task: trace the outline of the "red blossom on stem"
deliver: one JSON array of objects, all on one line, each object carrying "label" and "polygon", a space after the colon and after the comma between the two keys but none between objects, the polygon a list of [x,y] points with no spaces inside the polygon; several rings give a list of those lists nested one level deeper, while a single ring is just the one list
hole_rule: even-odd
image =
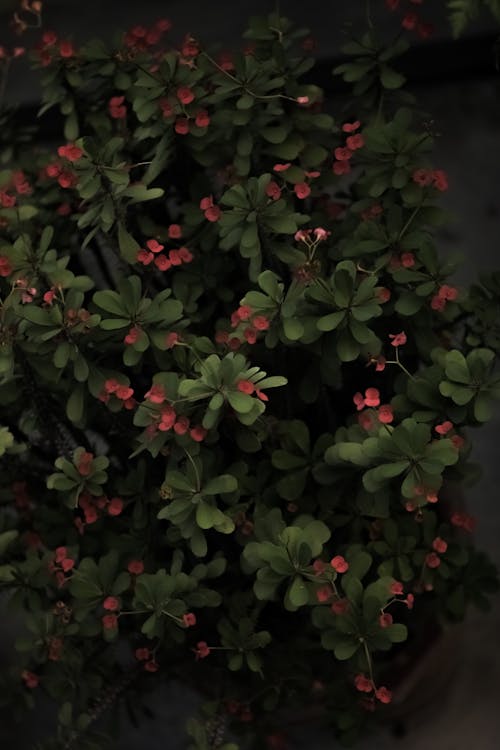
[{"label": "red blossom on stem", "polygon": [[350,568],[348,563],[343,556],[337,554],[330,562],[331,567],[338,573],[343,573],[345,572]]}]

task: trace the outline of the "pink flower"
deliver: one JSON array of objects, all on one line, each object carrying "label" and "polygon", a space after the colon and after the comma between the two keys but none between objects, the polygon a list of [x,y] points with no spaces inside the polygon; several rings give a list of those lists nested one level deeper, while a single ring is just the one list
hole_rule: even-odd
[{"label": "pink flower", "polygon": [[259,331],[263,331],[268,330],[270,326],[270,322],[266,316],[262,315],[258,315],[253,318],[252,323],[255,328]]},{"label": "pink flower", "polygon": [[143,561],[139,560],[133,560],[128,563],[127,570],[132,575],[141,575],[144,571],[144,565]]},{"label": "pink flower", "polygon": [[361,125],[360,121],[358,120],[357,120],[352,123],[345,123],[342,127],[342,131],[348,133],[352,133],[359,129]]},{"label": "pink flower", "polygon": [[342,615],[346,613],[349,609],[350,605],[348,598],[341,598],[333,602],[331,606],[331,610],[334,614],[338,615]]},{"label": "pink flower", "polygon": [[397,581],[393,581],[390,586],[390,593],[394,594],[395,595],[403,595],[404,591],[403,585],[401,582]]},{"label": "pink flower", "polygon": [[275,201],[281,198],[281,189],[279,185],[275,181],[271,181],[266,188],[266,195]]},{"label": "pink flower", "polygon": [[192,102],[195,98],[193,91],[187,86],[182,86],[178,88],[176,93],[177,97],[182,104],[186,105]]},{"label": "pink flower", "polygon": [[435,552],[430,552],[432,553],[427,554],[425,559],[425,563],[429,568],[434,569],[440,566],[441,562],[440,558],[439,557]]},{"label": "pink flower", "polygon": [[278,163],[274,165],[273,170],[277,172],[283,172],[287,170],[292,166],[291,163]]},{"label": "pink flower", "polygon": [[240,380],[237,384],[237,389],[241,392],[245,394],[250,395],[254,393],[255,389],[255,384],[248,380]]},{"label": "pink flower", "polygon": [[108,611],[115,612],[120,608],[120,604],[119,599],[113,596],[109,596],[105,598],[103,604],[103,608]]},{"label": "pink flower", "polygon": [[102,617],[102,625],[105,630],[112,630],[118,627],[118,617],[114,614],[110,614]]},{"label": "pink flower", "polygon": [[352,157],[353,153],[349,148],[343,147],[337,147],[334,152],[336,160],[341,161],[348,161]]},{"label": "pink flower", "polygon": [[382,703],[387,704],[392,701],[392,692],[383,686],[375,690],[375,694],[377,699]]},{"label": "pink flower", "polygon": [[110,500],[107,511],[110,516],[117,516],[121,514],[123,510],[124,504],[122,499],[118,497],[114,497]]},{"label": "pink flower", "polygon": [[393,422],[394,418],[393,409],[391,405],[381,405],[378,411],[378,417],[379,421],[383,424],[389,424]]},{"label": "pink flower", "polygon": [[183,622],[186,627],[190,627],[196,625],[196,621],[197,623],[196,617],[194,613],[187,613],[183,615]]},{"label": "pink flower", "polygon": [[162,404],[166,399],[166,395],[163,386],[160,384],[153,384],[145,395],[145,399],[149,400],[151,403],[158,404]]},{"label": "pink flower", "polygon": [[360,149],[366,144],[362,135],[358,133],[354,135],[348,136],[346,140],[346,146],[350,151],[354,151]]},{"label": "pink flower", "polygon": [[202,442],[206,436],[207,430],[200,425],[199,425],[192,428],[189,433],[192,439],[196,442]]},{"label": "pink flower", "polygon": [[415,264],[415,258],[413,253],[409,252],[406,252],[401,255],[401,262],[402,266],[406,268],[410,268],[414,266]]},{"label": "pink flower", "polygon": [[199,110],[196,115],[195,120],[195,125],[200,128],[207,128],[210,123],[210,116],[206,110]]},{"label": "pink flower", "polygon": [[205,641],[200,641],[196,644],[195,655],[197,660],[205,658],[210,654],[210,648]]},{"label": "pink flower", "polygon": [[380,394],[377,388],[367,388],[365,391],[365,405],[369,407],[375,407],[379,406],[380,402]]},{"label": "pink flower", "polygon": [[357,674],[354,679],[355,686],[358,691],[363,692],[370,693],[373,689],[372,681],[363,674]]},{"label": "pink flower", "polygon": [[160,244],[156,239],[151,239],[146,242],[147,249],[148,248],[152,253],[156,254],[159,253],[164,249],[164,245]]},{"label": "pink flower", "polygon": [[398,347],[406,344],[407,342],[407,337],[404,331],[403,331],[398,334],[389,334],[389,338],[391,339],[391,345],[395,347]]},{"label": "pink flower", "polygon": [[444,436],[445,435],[451,430],[452,430],[454,426],[452,422],[450,421],[446,421],[442,423],[435,426],[435,431],[439,434]]},{"label": "pink flower", "polygon": [[439,537],[437,537],[433,540],[432,544],[432,548],[437,552],[441,554],[443,554],[447,551],[448,545],[446,541]]},{"label": "pink flower", "polygon": [[351,169],[350,161],[344,160],[338,160],[333,163],[332,169],[335,174],[339,176],[341,175],[350,173]]},{"label": "pink flower", "polygon": [[331,232],[326,230],[322,227],[318,227],[313,230],[313,232],[315,236],[317,241],[322,241],[327,239],[331,234]]},{"label": "pink flower", "polygon": [[123,96],[115,96],[110,99],[108,105],[108,109],[110,116],[114,119],[122,119],[126,118],[127,112],[127,108],[125,104],[124,105],[125,97]]},{"label": "pink flower", "polygon": [[316,597],[318,602],[321,603],[327,602],[331,597],[333,593],[331,587],[327,585],[328,586],[323,586],[316,591]]},{"label": "pink flower", "polygon": [[389,613],[382,613],[379,617],[379,623],[380,627],[384,629],[390,627],[393,623],[393,618],[391,614]]},{"label": "pink flower", "polygon": [[296,196],[300,199],[304,199],[308,197],[311,193],[311,189],[307,183],[303,182],[301,183],[297,183],[294,187],[294,191]]},{"label": "pink flower", "polygon": [[73,143],[69,143],[66,145],[60,146],[58,149],[58,155],[62,158],[66,158],[68,161],[73,162],[78,161],[83,155],[84,151]]},{"label": "pink flower", "polygon": [[348,563],[343,556],[338,555],[333,558],[330,562],[331,567],[338,573],[343,573],[347,571],[349,567]]}]

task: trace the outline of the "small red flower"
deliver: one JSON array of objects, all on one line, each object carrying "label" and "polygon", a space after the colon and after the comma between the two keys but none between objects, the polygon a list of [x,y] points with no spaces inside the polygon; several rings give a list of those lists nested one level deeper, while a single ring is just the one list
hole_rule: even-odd
[{"label": "small red flower", "polygon": [[128,563],[127,569],[131,575],[141,575],[144,571],[144,562],[140,560],[133,560]]},{"label": "small red flower", "polygon": [[343,573],[347,571],[349,567],[348,563],[343,556],[338,555],[333,558],[330,562],[331,567],[338,573]]},{"label": "small red flower", "polygon": [[132,345],[137,342],[139,338],[141,333],[141,329],[136,326],[130,328],[128,332],[124,338],[124,343],[127,345]]},{"label": "small red flower", "polygon": [[187,613],[183,615],[183,622],[186,627],[190,627],[196,625],[196,621],[197,623],[196,617],[194,613]]},{"label": "small red flower", "polygon": [[363,136],[359,133],[346,137],[346,145],[349,150],[353,152],[363,147],[365,143]]},{"label": "small red flower", "polygon": [[161,253],[154,258],[154,263],[158,269],[162,271],[166,271],[170,269],[172,265],[171,260],[167,256]]},{"label": "small red flower", "polygon": [[151,673],[157,672],[159,668],[159,666],[157,662],[153,660],[149,660],[151,661],[146,662],[144,666],[145,670]]},{"label": "small red flower", "polygon": [[196,442],[202,442],[206,436],[207,430],[200,425],[199,425],[192,428],[189,433],[192,439]]},{"label": "small red flower", "polygon": [[447,542],[440,537],[437,537],[433,540],[432,545],[432,549],[441,554],[444,554],[447,550],[448,546]]},{"label": "small red flower", "polygon": [[315,560],[312,566],[315,573],[315,575],[320,575],[325,571],[326,567],[326,563],[320,559],[316,559],[318,560]]},{"label": "small red flower", "polygon": [[341,161],[348,161],[352,157],[353,153],[351,149],[344,147],[337,147],[334,152],[336,160]]},{"label": "small red flower", "polygon": [[333,163],[332,169],[335,174],[339,176],[341,175],[350,173],[351,169],[350,161],[344,160],[338,160]]},{"label": "small red flower", "polygon": [[442,423],[435,426],[435,431],[439,434],[444,436],[445,435],[451,430],[452,430],[454,426],[452,422],[450,421],[446,421]]},{"label": "small red flower", "polygon": [[338,615],[342,615],[346,613],[349,609],[350,605],[348,598],[340,598],[334,602],[331,606],[331,610],[334,614]]},{"label": "small red flower", "polygon": [[118,617],[114,614],[110,614],[102,617],[102,625],[105,630],[112,630],[118,627]]},{"label": "small red flower", "polygon": [[138,661],[146,661],[150,659],[151,653],[148,647],[142,647],[137,649],[134,651],[135,657]]},{"label": "small red flower", "polygon": [[178,224],[171,224],[168,228],[168,235],[169,239],[177,239],[181,238],[182,234],[182,229],[180,225]]},{"label": "small red flower", "polygon": [[81,148],[72,143],[68,143],[67,145],[60,146],[58,149],[58,155],[62,158],[66,158],[68,161],[73,162],[77,161],[83,156],[84,152]]},{"label": "small red flower", "polygon": [[409,610],[412,610],[414,605],[414,595],[410,593],[409,593],[404,601],[404,602]]},{"label": "small red flower", "polygon": [[156,239],[151,239],[146,242],[146,245],[148,249],[148,250],[155,254],[162,253],[160,252],[164,250],[164,245],[160,244]]},{"label": "small red flower", "polygon": [[237,384],[237,389],[243,393],[250,395],[254,393],[255,389],[255,384],[248,380],[240,380]]},{"label": "small red flower", "polygon": [[367,388],[365,391],[365,397],[364,401],[366,406],[371,407],[375,407],[379,406],[380,402],[380,394],[377,388]]},{"label": "small red flower", "polygon": [[407,342],[407,337],[404,331],[403,331],[398,334],[389,334],[389,338],[391,339],[391,345],[395,347],[404,346]]},{"label": "small red flower", "polygon": [[358,120],[355,121],[351,123],[344,123],[342,127],[342,131],[348,133],[353,133],[359,129],[361,125],[360,121]]},{"label": "small red flower", "polygon": [[429,568],[434,569],[440,566],[441,562],[441,561],[438,555],[434,552],[427,554],[425,559],[425,563]]},{"label": "small red flower", "polygon": [[199,110],[195,118],[195,126],[202,128],[207,128],[210,123],[210,116],[206,110]]},{"label": "small red flower", "polygon": [[410,268],[414,266],[415,264],[415,257],[413,253],[409,252],[406,252],[401,255],[401,262],[402,266],[406,268]]},{"label": "small red flower", "polygon": [[404,29],[409,30],[413,30],[416,26],[418,21],[418,17],[416,13],[411,12],[407,12],[403,18],[401,25]]},{"label": "small red flower", "polygon": [[446,191],[448,188],[448,182],[446,173],[442,170],[434,170],[432,173],[433,186],[438,190],[442,192]]},{"label": "small red flower", "polygon": [[172,348],[180,341],[180,337],[178,333],[174,332],[171,332],[167,334],[165,341],[168,350]]},{"label": "small red flower", "polygon": [[22,670],[21,677],[26,687],[30,689],[34,689],[39,685],[40,677],[34,673],[27,670]]},{"label": "small red flower", "polygon": [[181,135],[185,135],[189,133],[189,122],[188,118],[184,117],[178,117],[174,124],[174,129],[177,134]]},{"label": "small red flower", "polygon": [[275,181],[271,181],[266,188],[266,195],[275,201],[281,198],[281,189],[279,185]]},{"label": "small red flower", "polygon": [[127,114],[127,108],[125,104],[124,105],[125,97],[123,96],[115,96],[110,99],[108,105],[108,109],[110,116],[114,119],[122,119],[126,118]]},{"label": "small red flower", "polygon": [[176,95],[180,102],[185,105],[190,104],[195,98],[194,92],[187,86],[182,86],[177,89]]},{"label": "small red flower", "polygon": [[6,277],[11,274],[13,269],[9,259],[5,256],[0,256],[0,277]]},{"label": "small red flower", "polygon": [[94,454],[85,451],[80,455],[78,460],[77,469],[81,476],[88,476],[91,471]]},{"label": "small red flower", "polygon": [[390,593],[394,594],[395,595],[403,595],[404,591],[403,585],[401,582],[397,581],[393,581],[390,586]]},{"label": "small red flower", "polygon": [[301,182],[303,183],[297,183],[294,187],[294,192],[296,196],[300,199],[304,199],[308,197],[311,193],[311,189],[307,183]]},{"label": "small red flower", "polygon": [[117,516],[121,514],[123,510],[124,504],[123,500],[118,497],[113,497],[110,501],[107,509],[109,516]]},{"label": "small red flower", "polygon": [[145,394],[145,399],[155,404],[162,404],[166,399],[166,395],[163,386],[160,384],[153,384],[149,390]]},{"label": "small red flower", "polygon": [[221,210],[219,206],[212,206],[207,208],[204,213],[205,217],[208,221],[213,223],[219,221],[221,214]]},{"label": "small red flower", "polygon": [[383,686],[375,690],[375,696],[381,703],[388,704],[392,701],[392,692],[388,689]]},{"label": "small red flower", "polygon": [[384,629],[390,627],[393,623],[393,618],[391,614],[389,613],[382,613],[379,617],[379,623],[380,627]]},{"label": "small red flower", "polygon": [[316,597],[318,602],[323,603],[328,601],[332,597],[333,592],[330,586],[326,585],[327,586],[323,586],[316,591]]},{"label": "small red flower", "polygon": [[268,318],[262,315],[258,315],[253,318],[252,323],[255,328],[259,331],[263,331],[268,330],[270,326],[270,322]]},{"label": "small red flower", "polygon": [[103,604],[103,608],[108,611],[112,612],[116,612],[120,607],[120,603],[117,597],[109,596],[105,598]]},{"label": "small red flower", "polygon": [[279,172],[283,172],[289,169],[292,165],[291,163],[278,163],[274,165],[273,170],[274,171]]},{"label": "small red flower", "polygon": [[393,409],[391,405],[381,405],[377,413],[379,421],[383,424],[389,424],[393,422],[394,418]]},{"label": "small red flower", "polygon": [[196,660],[202,659],[207,657],[210,653],[210,649],[205,641],[199,641],[196,646],[195,653]]},{"label": "small red flower", "polygon": [[358,691],[363,692],[370,693],[373,689],[373,685],[370,679],[361,673],[355,676],[354,681],[355,686]]},{"label": "small red flower", "polygon": [[74,48],[71,42],[67,40],[61,40],[59,47],[59,53],[62,58],[67,59],[74,57],[75,53]]}]

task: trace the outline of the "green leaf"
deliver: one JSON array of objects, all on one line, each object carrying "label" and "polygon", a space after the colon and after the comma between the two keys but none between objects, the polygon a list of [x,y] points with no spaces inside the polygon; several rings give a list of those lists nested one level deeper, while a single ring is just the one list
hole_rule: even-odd
[{"label": "green leaf", "polygon": [[296,576],[293,580],[287,592],[288,598],[293,607],[301,607],[308,603],[309,596],[308,591],[304,581],[300,576]]},{"label": "green leaf", "polygon": [[213,495],[234,492],[238,487],[238,480],[234,476],[227,474],[221,475],[212,479],[203,487],[202,491],[203,495]]},{"label": "green leaf", "polygon": [[340,638],[337,642],[335,646],[334,651],[335,657],[339,660],[348,660],[357,652],[360,647],[360,643],[353,638]]},{"label": "green leaf", "polygon": [[137,255],[141,248],[137,242],[120,222],[118,225],[118,243],[122,257],[129,263],[135,263],[137,259]]}]

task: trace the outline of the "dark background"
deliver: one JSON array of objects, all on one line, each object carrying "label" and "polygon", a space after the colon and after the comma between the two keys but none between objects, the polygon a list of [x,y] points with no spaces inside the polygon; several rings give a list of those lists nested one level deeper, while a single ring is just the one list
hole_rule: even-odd
[{"label": "dark background", "polygon": [[[423,42],[411,34],[412,48],[399,65],[423,109],[432,116],[440,133],[435,150],[435,165],[449,174],[450,189],[442,198],[443,205],[451,211],[451,221],[437,238],[442,254],[461,253],[464,263],[456,278],[457,285],[470,283],[478,273],[500,268],[500,75],[496,69],[495,44],[500,30],[485,11],[457,42],[452,40],[443,0],[425,0],[421,7],[402,0],[402,5],[436,25],[432,39]],[[457,668],[447,693],[407,722],[405,738],[395,738],[386,731],[361,743],[359,750],[458,750],[498,750],[500,746],[500,608],[498,599],[490,616],[471,611],[456,650]],[[187,31],[224,49],[237,46],[248,15],[267,13],[275,8],[273,0],[242,2],[199,0],[140,0],[45,0],[44,25],[79,42],[97,34],[107,36],[138,23],[147,24],[161,17],[169,17],[174,25],[172,36],[179,41]],[[318,65],[316,79],[334,97],[342,98],[342,86],[333,82],[330,71],[339,58],[347,22],[356,30],[365,28],[365,0],[281,0],[281,12],[310,29],[317,42]],[[479,519],[475,540],[500,565],[500,413],[472,437],[476,443],[474,457],[483,465],[483,476],[476,486],[466,491],[468,510]],[[157,718],[144,724],[141,730],[127,730],[118,746],[120,750],[176,750],[183,747],[181,727],[196,699],[173,686],[156,695],[154,701]],[[7,93],[8,102],[20,104],[19,117],[24,122],[34,121],[38,92],[36,77],[30,74],[27,64],[21,61],[14,71]],[[32,724],[15,729],[4,722],[0,727],[0,750],[27,750],[46,733],[47,716],[40,710]],[[30,44],[34,37],[13,38],[9,29],[9,18],[17,2],[0,0],[0,44]],[[383,0],[372,0],[372,16],[376,26],[389,33],[397,30],[401,15],[387,12]],[[302,737],[293,729],[297,749],[324,750],[334,746],[328,734],[302,732]],[[0,656],[8,656],[17,624],[2,611],[0,631]],[[58,138],[57,118],[49,114],[40,126],[44,139]]]}]

